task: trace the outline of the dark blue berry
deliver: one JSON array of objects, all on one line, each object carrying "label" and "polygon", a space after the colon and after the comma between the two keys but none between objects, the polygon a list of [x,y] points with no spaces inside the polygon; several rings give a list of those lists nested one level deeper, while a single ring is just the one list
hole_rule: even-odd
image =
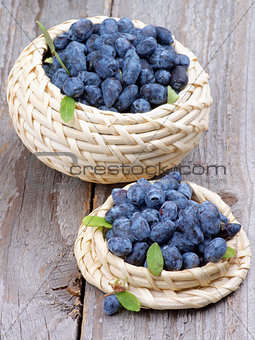
[{"label": "dark blue berry", "polygon": [[178,171],[171,171],[173,172],[169,172],[168,175],[174,178],[180,183],[182,180],[182,176],[180,172]]},{"label": "dark blue berry", "polygon": [[183,260],[182,256],[178,249],[174,246],[171,246],[167,245],[162,248],[162,253],[164,260],[164,267],[166,270],[173,271],[180,270],[182,266]]},{"label": "dark blue berry", "polygon": [[[197,224],[193,223],[192,218],[190,221],[189,219],[183,220],[184,222],[182,225],[181,222],[180,222],[181,218],[179,217],[177,224],[178,226],[178,230],[181,230],[190,242],[191,242],[195,245],[199,245],[200,243],[204,242],[204,235],[199,225],[200,224]],[[180,223],[181,225],[181,227],[180,228]]]},{"label": "dark blue berry", "polygon": [[120,217],[114,221],[112,225],[112,229],[114,237],[127,237],[131,239],[132,242],[134,240],[131,238],[130,221],[127,217]]},{"label": "dark blue berry", "polygon": [[104,102],[107,107],[111,107],[117,99],[122,90],[122,86],[120,82],[114,78],[107,78],[107,79],[103,81],[101,85],[103,96]]},{"label": "dark blue berry", "polygon": [[205,260],[209,262],[216,262],[220,260],[225,254],[227,249],[227,244],[225,240],[222,238],[218,237],[214,239],[205,247],[204,254]]},{"label": "dark blue berry", "polygon": [[167,220],[169,219],[173,221],[175,221],[177,218],[178,213],[177,212],[177,205],[172,201],[165,201],[161,207],[160,210],[161,219],[163,220],[167,219]]},{"label": "dark blue berry", "polygon": [[94,34],[99,34],[100,26],[100,24],[98,23],[96,24],[94,24],[93,31]]},{"label": "dark blue berry", "polygon": [[226,215],[220,214],[221,223],[223,223],[225,225],[229,223],[229,219],[225,216]]},{"label": "dark blue berry", "polygon": [[124,203],[116,206],[114,206],[106,213],[105,218],[107,221],[108,222],[111,224],[117,219],[120,217],[126,217],[130,218],[134,213],[134,212],[138,210],[136,208],[133,204],[129,203]]},{"label": "dark blue berry", "polygon": [[180,91],[184,89],[188,83],[188,76],[184,66],[177,66],[172,70],[171,75],[170,81],[169,83],[172,88],[177,91]]},{"label": "dark blue berry", "polygon": [[131,44],[127,39],[123,38],[118,38],[115,42],[115,48],[117,53],[119,57],[123,58],[128,50],[133,46]]},{"label": "dark blue berry", "polygon": [[214,236],[218,234],[220,230],[220,222],[221,224],[220,214],[216,206],[210,204],[204,203],[199,207],[198,212],[198,216],[202,230],[205,235],[209,237]]},{"label": "dark blue berry", "polygon": [[90,53],[89,53],[86,58],[87,59],[87,63],[88,71],[93,71],[94,69],[94,65],[97,60],[100,56],[100,52],[99,51],[95,51]]},{"label": "dark blue berry", "polygon": [[169,245],[172,246],[176,246],[182,254],[183,253],[191,251],[194,251],[196,247],[196,245],[187,238],[184,234],[177,231],[175,231],[172,237],[168,242]]},{"label": "dark blue berry", "polygon": [[127,197],[129,201],[133,204],[138,206],[142,206],[144,203],[145,193],[140,185],[136,183],[137,184],[133,184],[135,185],[130,186],[127,192]]},{"label": "dark blue berry", "polygon": [[185,67],[186,70],[188,68],[190,64],[190,60],[188,56],[183,54],[178,54],[178,64]]},{"label": "dark blue berry", "polygon": [[156,38],[156,27],[152,25],[149,25],[145,26],[145,27],[141,29],[142,34],[143,34],[150,37]]},{"label": "dark blue berry", "polygon": [[119,32],[128,33],[134,28],[134,24],[133,23],[129,18],[124,17],[122,18],[117,22],[118,28],[118,30]]},{"label": "dark blue berry", "polygon": [[130,49],[126,54],[123,60],[122,74],[122,78],[125,85],[130,85],[135,84],[138,78],[141,71],[141,62],[139,57],[138,56],[135,51]]},{"label": "dark blue berry", "polygon": [[101,79],[98,75],[97,73],[93,72],[84,71],[80,71],[78,74],[78,77],[83,81],[85,85],[92,85],[99,86],[102,80]]},{"label": "dark blue berry", "polygon": [[102,45],[102,47],[100,47],[99,51],[102,57],[103,56],[110,56],[114,58],[116,57],[116,52],[114,48],[115,47],[113,47],[109,45]]},{"label": "dark blue berry", "polygon": [[57,68],[54,68],[56,67],[52,64],[43,64],[42,66],[47,76],[51,79],[54,73],[56,72]]},{"label": "dark blue berry", "polygon": [[166,191],[171,189],[173,190],[177,190],[179,187],[179,183],[175,178],[168,175],[166,175],[157,181],[162,184],[163,188],[163,190]]},{"label": "dark blue berry", "polygon": [[149,63],[144,59],[142,59],[141,62],[141,67],[142,65],[141,71],[139,77],[139,79],[140,85],[144,85],[146,84],[153,83],[155,82],[155,78],[153,70]]},{"label": "dark blue berry", "polygon": [[115,33],[113,34],[105,34],[101,35],[101,38],[104,44],[109,45],[113,47],[115,46],[115,41],[122,36],[121,35],[120,33]]},{"label": "dark blue berry", "polygon": [[182,182],[179,187],[177,191],[181,193],[185,196],[190,200],[192,195],[192,190],[188,183]]},{"label": "dark blue berry", "polygon": [[150,103],[144,99],[141,98],[134,101],[131,106],[131,112],[134,113],[140,113],[149,112],[151,109]]},{"label": "dark blue berry", "polygon": [[96,60],[94,64],[94,68],[96,72],[100,77],[105,78],[113,77],[116,72],[118,69],[118,63],[113,57],[109,56],[105,55],[107,56],[101,56]]},{"label": "dark blue berry", "polygon": [[113,230],[112,229],[108,229],[105,234],[105,237],[107,241],[111,238],[114,237],[113,232]]},{"label": "dark blue berry", "polygon": [[69,39],[78,41],[79,42],[83,42],[92,34],[93,30],[93,23],[88,19],[82,19],[72,24],[69,30]]},{"label": "dark blue berry", "polygon": [[[62,67],[59,61],[55,55],[53,58],[53,67],[54,65],[55,69],[59,68],[63,68]],[[65,51],[62,51],[58,52],[58,54],[61,60],[65,63],[65,59],[66,55]]]},{"label": "dark blue berry", "polygon": [[241,225],[237,223],[230,223],[228,224],[223,226],[220,231],[219,236],[227,240],[231,239],[232,238],[240,231],[241,227]]},{"label": "dark blue berry", "polygon": [[118,32],[118,28],[116,20],[112,18],[106,18],[101,24],[99,29],[100,35],[109,34],[113,34],[117,32]]},{"label": "dark blue berry", "polygon": [[170,80],[171,74],[169,71],[162,69],[160,70],[158,70],[155,74],[155,76],[156,82],[162,85],[166,86],[168,85]]},{"label": "dark blue berry", "polygon": [[[155,52],[153,53],[149,59],[150,63],[151,64],[153,68],[164,69],[169,69],[171,70],[176,64],[177,53],[173,50],[175,49],[156,48]],[[170,80],[171,82],[171,77]]]},{"label": "dark blue berry", "polygon": [[66,71],[62,68],[58,69],[57,69],[55,73],[53,75],[51,81],[54,85],[61,89],[62,89],[64,83],[69,77],[69,76]]},{"label": "dark blue berry", "polygon": [[130,221],[130,227],[131,233],[135,240],[138,241],[146,241],[150,236],[150,227],[147,221],[143,218],[141,214],[137,212],[135,212],[131,218]]},{"label": "dark blue berry", "polygon": [[76,77],[69,77],[64,83],[62,88],[64,93],[68,96],[76,98],[77,97],[81,96],[84,90],[84,85],[80,78]]},{"label": "dark blue berry", "polygon": [[109,250],[115,255],[120,256],[120,257],[125,256],[131,253],[132,251],[132,243],[130,239],[126,237],[114,237],[112,238],[111,238],[107,241]]},{"label": "dark blue berry", "polygon": [[127,194],[127,190],[118,188],[114,188],[111,193],[112,194],[112,198],[115,205],[118,205],[124,203],[128,203]]},{"label": "dark blue berry", "polygon": [[156,35],[157,41],[161,44],[163,44],[168,45],[173,43],[174,41],[172,34],[168,29],[158,26],[156,28]]},{"label": "dark blue berry", "polygon": [[122,69],[123,63],[123,58],[116,58],[116,60],[118,63],[119,70],[120,69]]},{"label": "dark blue berry", "polygon": [[86,71],[87,67],[86,66],[86,57],[83,51],[81,46],[85,46],[84,45],[77,42],[71,42],[67,47],[65,51],[65,55],[64,62],[67,68],[71,74],[71,76],[78,76],[79,71]]},{"label": "dark blue berry", "polygon": [[165,87],[159,84],[154,83],[152,84],[147,84],[142,86],[140,91],[141,97],[148,101],[152,104],[158,105],[165,104],[166,102],[167,96],[167,92]]},{"label": "dark blue berry", "polygon": [[196,267],[198,267],[200,262],[197,254],[193,252],[188,252],[184,254],[183,255],[183,269],[190,269]]},{"label": "dark blue berry", "polygon": [[75,53],[82,54],[80,55],[85,54],[87,53],[87,49],[85,44],[75,41],[71,41],[68,45],[64,51],[66,54],[71,53],[71,54]]},{"label": "dark blue berry", "polygon": [[152,185],[149,181],[144,178],[140,178],[139,180],[138,178],[137,184],[139,184],[141,186],[145,193],[149,191],[151,188],[152,190]]},{"label": "dark blue berry", "polygon": [[61,50],[66,48],[70,41],[68,37],[68,32],[64,32],[64,33],[56,37],[56,39],[54,41],[55,48],[58,50]]},{"label": "dark blue berry", "polygon": [[148,58],[155,50],[157,46],[157,41],[152,37],[148,37],[140,42],[136,47],[136,51],[138,55],[142,58]]},{"label": "dark blue berry", "polygon": [[86,101],[88,101],[89,104],[93,106],[98,107],[103,104],[102,94],[102,90],[96,86],[94,85],[86,85],[84,88],[84,97]]},{"label": "dark blue berry", "polygon": [[205,247],[211,242],[211,238],[206,238],[205,237],[204,242],[200,243],[198,246],[198,253],[202,255],[204,255]]},{"label": "dark blue berry", "polygon": [[83,98],[83,96],[80,97],[79,98],[78,96],[77,101],[85,105],[89,105],[87,106],[91,105]]},{"label": "dark blue berry", "polygon": [[174,201],[179,209],[185,209],[185,208],[188,204],[188,199],[182,194],[175,190],[167,190],[166,193],[166,199],[169,201]]},{"label": "dark blue berry", "polygon": [[104,298],[104,302],[103,307],[106,314],[110,316],[115,314],[116,313],[117,313],[120,308],[120,304],[115,294],[111,294],[113,295],[109,295]]},{"label": "dark blue berry", "polygon": [[148,37],[147,35],[146,37],[146,35],[142,33],[141,29],[137,29],[134,31],[132,31],[132,34],[136,35],[136,37],[134,41],[133,42],[133,46],[135,46],[136,47],[140,42]]},{"label": "dark blue berry", "polygon": [[119,112],[113,107],[108,108],[107,106],[106,106],[100,106],[99,109],[102,110],[106,111]]},{"label": "dark blue berry", "polygon": [[158,210],[150,208],[144,208],[141,213],[144,219],[151,225],[160,221],[160,215]]},{"label": "dark blue berry", "polygon": [[88,39],[86,42],[86,46],[88,53],[90,53],[94,51],[99,50],[103,45],[104,44],[102,39],[99,35],[95,34],[92,34]]},{"label": "dark blue berry", "polygon": [[170,220],[164,220],[166,221],[161,221],[156,223],[152,225],[152,229],[151,231],[150,238],[151,240],[160,244],[166,243],[173,235],[173,234],[175,230],[175,223]]},{"label": "dark blue berry", "polygon": [[146,258],[147,251],[149,247],[147,243],[145,242],[138,242],[134,244],[132,252],[125,258],[125,262],[132,264],[132,265],[141,266],[143,265]]},{"label": "dark blue berry", "polygon": [[153,188],[147,192],[145,196],[145,201],[148,208],[152,208],[159,209],[162,204],[164,203],[165,199],[165,192],[161,189]]},{"label": "dark blue berry", "polygon": [[138,94],[138,87],[135,85],[130,85],[124,88],[124,89],[115,103],[115,105],[116,109],[120,112],[122,112],[128,109],[134,100],[137,98]]}]

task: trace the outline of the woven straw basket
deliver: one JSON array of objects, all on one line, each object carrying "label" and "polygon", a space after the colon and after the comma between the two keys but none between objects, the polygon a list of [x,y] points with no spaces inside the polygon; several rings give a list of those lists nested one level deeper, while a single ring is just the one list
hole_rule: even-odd
[{"label": "woven straw basket", "polygon": [[[207,130],[209,109],[212,103],[208,82],[208,75],[203,71],[194,54],[175,40],[174,45],[177,52],[188,55],[191,61],[188,71],[189,83],[185,89],[180,93],[178,101],[172,105],[163,105],[149,112],[141,114],[126,113],[122,114],[108,111],[101,111],[96,108],[77,103],[73,119],[68,123],[64,123],[60,116],[59,109],[63,95],[57,87],[52,84],[42,68],[42,55],[48,50],[44,37],[41,35],[25,48],[16,62],[9,76],[7,96],[10,114],[16,131],[25,145],[32,153],[36,153],[40,160],[50,167],[68,175],[76,176],[83,180],[107,184],[132,181],[141,177],[150,178],[159,173],[159,165],[168,169],[177,165],[189,152],[196,145],[202,132]],[[53,39],[58,35],[68,30],[70,25],[77,20],[70,20],[54,27],[48,31]],[[120,171],[122,164],[129,167],[133,164],[140,167],[132,172],[144,172],[140,175],[126,174]],[[96,23],[102,22],[106,17],[94,17],[89,19]],[[142,22],[134,20],[135,27],[141,28],[145,25]],[[95,171],[96,165],[104,167]],[[116,166],[114,172],[109,166]],[[79,167],[70,168],[78,163]],[[145,173],[147,165],[150,170]]]},{"label": "woven straw basket", "polygon": [[[82,225],[79,230],[78,236],[75,245],[75,255],[82,274],[87,281],[106,293],[111,292],[112,289],[109,283],[118,278],[123,279],[127,278],[128,286],[128,290],[137,296],[143,308],[164,309],[174,309],[199,308],[218,301],[233,291],[237,290],[242,281],[244,280],[250,267],[250,262],[251,254],[249,241],[243,229],[232,239],[226,243],[236,250],[236,257],[226,260],[222,260],[216,263],[209,263],[202,267],[177,271],[167,271],[163,270],[159,277],[153,276],[147,268],[135,266],[127,263],[122,259],[112,254],[108,249],[106,241],[103,235],[102,228],[87,227]],[[229,207],[222,200],[218,195],[204,188],[193,183],[188,182],[192,189],[193,193],[192,198],[200,203],[208,199],[215,204],[223,214],[229,218],[230,222],[237,222],[234,217]],[[95,215],[104,217],[106,212],[111,208],[113,204],[111,195],[102,206],[92,212],[91,215]],[[129,189],[130,184],[124,188]]]}]

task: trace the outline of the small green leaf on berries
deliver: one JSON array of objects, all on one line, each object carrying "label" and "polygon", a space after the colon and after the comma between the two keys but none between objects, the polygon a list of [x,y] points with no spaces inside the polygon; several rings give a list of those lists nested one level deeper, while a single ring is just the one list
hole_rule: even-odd
[{"label": "small green leaf on berries", "polygon": [[115,294],[121,305],[126,309],[130,311],[140,312],[140,303],[136,296],[129,292],[125,292],[127,291],[123,292],[115,292]]},{"label": "small green leaf on berries", "polygon": [[46,63],[53,63],[53,58],[51,57],[47,58],[43,61]]},{"label": "small green leaf on berries", "polygon": [[226,259],[234,257],[236,255],[236,251],[232,248],[229,246],[228,245],[225,255],[224,254],[223,259]]},{"label": "small green leaf on berries", "polygon": [[69,122],[72,118],[74,114],[75,106],[75,101],[72,97],[66,96],[62,99],[60,106],[60,113],[61,117],[65,122]]},{"label": "small green leaf on berries", "polygon": [[169,104],[173,104],[179,97],[178,93],[177,95],[176,93],[169,85],[167,88],[167,103]]},{"label": "small green leaf on berries", "polygon": [[106,219],[101,217],[95,216],[91,216],[89,215],[83,218],[83,224],[87,226],[94,227],[101,227],[112,228],[112,225],[105,220]]},{"label": "small green leaf on berries", "polygon": [[151,273],[156,276],[160,275],[161,271],[163,270],[164,262],[163,256],[160,248],[158,244],[159,243],[154,242],[150,247],[147,252],[147,262],[148,268]]},{"label": "small green leaf on berries", "polygon": [[47,44],[51,51],[52,55],[55,55],[62,67],[63,68],[65,69],[69,76],[71,75],[70,73],[59,56],[55,49],[55,47],[51,37],[50,36],[47,30],[43,24],[39,21],[36,21],[37,25],[38,24],[42,31]]}]

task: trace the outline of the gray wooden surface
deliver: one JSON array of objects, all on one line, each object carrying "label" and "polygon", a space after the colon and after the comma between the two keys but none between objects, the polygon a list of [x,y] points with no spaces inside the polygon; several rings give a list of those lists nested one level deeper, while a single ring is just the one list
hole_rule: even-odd
[{"label": "gray wooden surface", "polygon": [[[226,175],[220,169],[218,176],[212,171],[199,176],[194,174],[185,177],[221,194],[242,224],[253,244],[255,239],[254,225],[255,215],[254,203],[255,173],[254,138],[255,120],[255,98],[254,94],[255,78],[255,5],[242,17],[253,1],[248,0],[181,0],[177,1],[163,0],[154,1],[150,0],[92,0],[82,1],[4,0],[0,5],[0,149],[1,153],[0,176],[1,180],[0,191],[0,338],[13,340],[48,339],[66,340],[73,339],[143,339],[255,339],[254,313],[255,295],[254,284],[255,276],[253,268],[239,290],[218,303],[199,310],[165,311],[142,311],[138,314],[125,311],[113,317],[107,317],[102,310],[103,296],[102,292],[80,280],[73,253],[73,244],[82,216],[103,202],[113,186],[94,185],[70,178],[46,167],[24,147],[16,134],[9,117],[5,91],[8,73],[22,49],[30,42],[27,35],[32,39],[40,34],[34,20],[41,20],[48,28],[67,19],[98,15],[126,16],[170,28],[178,39],[195,53],[210,75],[211,90],[214,101],[210,116],[210,129],[202,138],[197,148],[181,164],[222,165],[226,166]],[[6,7],[10,10],[17,22],[11,16]],[[80,297],[76,296],[80,285]]]}]

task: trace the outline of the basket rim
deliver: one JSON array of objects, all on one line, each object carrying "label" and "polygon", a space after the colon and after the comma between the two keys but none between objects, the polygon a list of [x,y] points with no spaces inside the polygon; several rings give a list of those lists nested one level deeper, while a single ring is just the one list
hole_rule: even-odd
[{"label": "basket rim", "polygon": [[[143,113],[117,112],[102,110],[95,107],[78,102],[75,101],[75,110],[79,109],[79,114],[86,115],[86,108],[93,108],[96,112],[104,117],[112,116],[117,120],[120,115],[128,119],[132,119],[135,115],[137,119],[140,117],[143,119],[153,120],[153,112],[157,113],[161,110],[168,111],[165,116],[168,116],[176,111],[185,103],[192,99],[193,91],[189,91],[193,83],[189,84],[189,82],[184,89],[179,92],[179,100],[172,104],[165,104],[158,106],[152,110]],[[52,87],[59,92],[61,100],[65,95],[61,91],[61,90],[52,83],[46,74],[42,67],[43,63],[42,61],[44,53],[48,50],[48,46],[44,38],[43,34],[41,34],[30,43],[25,49],[32,45],[36,46],[36,42],[40,39],[40,48],[37,49],[42,51],[40,61],[40,63],[36,64],[35,67],[39,67],[44,74],[42,79],[48,83],[48,85],[45,90],[47,93],[47,87]],[[72,24],[81,19],[70,19],[54,26],[48,29],[49,34],[53,40],[61,33],[56,34],[55,30],[59,29],[59,26],[63,25],[67,25],[68,29]],[[183,49],[184,49],[189,56],[190,60],[199,64],[196,56],[187,48],[180,43],[173,35],[174,41],[173,45],[176,49],[176,44]],[[100,22],[109,17],[107,16],[96,16],[92,17],[86,17],[94,23]],[[143,28],[146,24],[139,20],[133,19],[132,22],[136,25],[141,25]],[[205,73],[208,79],[209,78],[208,73],[207,75],[200,65],[202,71],[199,75],[196,80]],[[121,18],[116,17],[110,17],[117,21]],[[190,65],[187,71],[189,76]],[[63,121],[63,125],[70,126],[64,122]],[[60,29],[64,32],[65,30]]]}]

